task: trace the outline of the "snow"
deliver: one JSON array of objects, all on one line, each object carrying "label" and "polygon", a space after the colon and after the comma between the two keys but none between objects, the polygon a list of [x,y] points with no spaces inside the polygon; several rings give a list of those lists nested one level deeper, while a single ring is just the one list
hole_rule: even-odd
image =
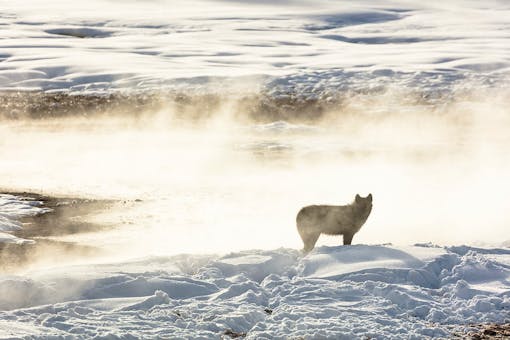
[{"label": "snow", "polygon": [[51,210],[48,208],[42,207],[43,202],[31,199],[32,198],[0,193],[0,243],[29,243],[33,241],[17,237],[9,233],[22,229],[22,225],[17,219],[28,216],[32,216],[44,213]]},{"label": "snow", "polygon": [[502,261],[491,260],[491,256],[497,255],[509,263],[510,249],[476,248],[466,246],[462,249],[424,245],[401,247],[389,245],[355,245],[351,246],[320,247],[305,257],[297,250],[287,249],[242,251],[225,255],[186,255],[140,259],[115,263],[58,267],[15,276],[1,276],[0,281],[1,302],[0,333],[3,338],[28,336],[39,338],[51,336],[109,337],[124,337],[217,338],[227,331],[246,334],[247,339],[265,339],[293,337],[343,339],[364,337],[414,339],[429,337],[448,337],[451,331],[465,325],[483,322],[508,322],[510,303],[510,268]]},{"label": "snow", "polygon": [[[1,125],[2,178],[9,187],[132,200],[114,210],[77,220],[115,226],[102,232],[47,237],[51,242],[69,242],[119,253],[115,258],[84,259],[85,263],[56,263],[24,268],[13,274],[0,273],[0,338],[183,338],[206,339],[238,334],[250,339],[319,338],[336,339],[371,338],[394,339],[450,338],[452,332],[477,323],[510,323],[510,241],[493,246],[507,232],[506,208],[508,161],[506,100],[489,96],[482,104],[468,98],[451,110],[462,112],[449,120],[440,120],[434,109],[406,104],[404,96],[390,96],[393,89],[429,94],[467,90],[504,89],[510,84],[510,9],[507,0],[435,2],[393,0],[340,2],[323,0],[187,0],[132,1],[0,0],[0,91],[40,90],[75,94],[172,90],[191,93],[263,93],[278,99],[316,99],[325,104],[343,94],[389,89],[387,97],[356,98],[347,104],[353,116],[377,118],[390,111],[396,118],[363,133],[345,119],[343,127],[296,124],[284,121],[193,131],[122,130],[111,126],[49,126],[49,132],[34,122],[31,126]],[[320,246],[305,257],[297,248],[300,241],[291,220],[299,206],[317,201],[339,202],[358,190],[374,190],[377,209],[352,246]],[[19,219],[48,212],[41,201],[18,195],[0,194],[0,243],[35,243],[12,234],[24,227]],[[425,243],[410,245],[377,244],[388,241],[449,243],[446,247]],[[416,152],[417,162],[409,161],[409,153],[422,150],[436,156],[427,161],[425,153]],[[461,117],[481,121],[463,130]],[[478,240],[492,246],[457,245]],[[411,111],[428,118],[414,120]],[[358,163],[351,155],[364,155]]]},{"label": "snow", "polygon": [[179,90],[242,91],[263,89],[274,96],[284,96],[290,93],[326,98],[336,91],[348,89],[361,90],[383,86],[396,86],[421,90],[453,89],[457,87],[488,86],[507,83],[510,68],[508,31],[510,11],[506,0],[492,0],[489,6],[467,0],[448,4],[417,1],[354,1],[341,3],[330,1],[227,1],[213,0],[130,2],[122,4],[104,0],[92,0],[78,4],[60,0],[43,1],[32,0],[23,2],[1,1],[0,25],[3,33],[0,43],[0,88],[6,90],[33,90],[90,92],[175,89]]}]

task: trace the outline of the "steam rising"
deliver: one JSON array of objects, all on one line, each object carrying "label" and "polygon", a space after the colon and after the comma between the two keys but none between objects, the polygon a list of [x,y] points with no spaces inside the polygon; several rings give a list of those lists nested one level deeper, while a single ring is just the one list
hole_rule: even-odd
[{"label": "steam rising", "polygon": [[[112,115],[91,118],[3,121],[0,130],[0,178],[5,189],[34,191],[40,193],[121,200],[115,207],[97,215],[81,217],[91,222],[109,225],[107,230],[46,238],[52,241],[75,242],[80,245],[98,247],[120,258],[158,254],[227,252],[250,248],[302,247],[295,225],[295,215],[302,206],[310,204],[348,204],[356,193],[374,195],[374,209],[366,224],[356,236],[353,243],[379,243],[410,244],[424,242],[447,244],[472,243],[496,243],[505,241],[509,219],[505,213],[510,187],[508,175],[510,168],[508,128],[510,124],[509,105],[504,96],[467,96],[445,104],[410,102],[396,92],[383,95],[358,96],[329,109],[319,120],[255,122],[238,110],[237,102],[222,102],[206,120],[192,121],[177,115],[173,104],[132,117]],[[317,245],[337,245],[342,239],[322,236]],[[199,113],[206,108],[197,103],[192,112]]]}]

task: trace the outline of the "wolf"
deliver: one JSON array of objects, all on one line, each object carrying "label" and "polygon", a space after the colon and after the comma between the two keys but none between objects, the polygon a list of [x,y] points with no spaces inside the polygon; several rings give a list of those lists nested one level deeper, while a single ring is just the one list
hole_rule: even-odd
[{"label": "wolf", "polygon": [[343,235],[343,245],[350,245],[354,234],[357,233],[366,221],[370,214],[372,209],[372,193],[366,197],[362,197],[357,193],[354,200],[351,204],[341,206],[327,205],[313,205],[302,208],[297,214],[296,221],[298,231],[304,244],[303,252],[309,253],[314,247],[316,242],[321,234],[334,235]]}]

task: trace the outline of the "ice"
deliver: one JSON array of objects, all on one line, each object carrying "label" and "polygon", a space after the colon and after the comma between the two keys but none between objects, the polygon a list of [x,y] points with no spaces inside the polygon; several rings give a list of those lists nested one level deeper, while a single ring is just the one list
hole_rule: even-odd
[{"label": "ice", "polygon": [[320,129],[316,127],[310,125],[300,124],[292,124],[288,122],[279,120],[281,121],[277,121],[265,124],[259,124],[253,127],[252,129],[257,132],[264,133],[282,134],[301,133],[312,133],[320,131]]},{"label": "ice", "polygon": [[[474,248],[463,254],[444,247],[425,245],[399,247],[388,245],[357,245],[318,248],[306,256],[289,249],[243,251],[222,256],[202,256],[203,261],[197,266],[193,256],[158,257],[96,266],[83,265],[43,270],[36,273],[1,278],[1,297],[13,297],[10,305],[3,304],[0,314],[0,333],[3,337],[30,336],[41,338],[50,335],[68,336],[169,337],[213,338],[229,332],[246,333],[247,338],[321,337],[335,339],[369,336],[379,338],[397,338],[450,337],[453,327],[483,322],[508,322],[507,310],[510,306],[510,270],[507,265],[489,258],[494,255],[502,256],[508,262],[510,255],[493,248]],[[73,287],[67,295],[57,295],[64,287]],[[158,271],[144,270],[156,266]]]},{"label": "ice", "polygon": [[44,203],[32,199],[28,197],[17,196],[8,194],[0,194],[0,243],[30,243],[34,241],[16,237],[10,233],[22,229],[22,226],[18,219],[28,216],[32,216],[44,213],[50,211],[50,209],[40,206]]}]

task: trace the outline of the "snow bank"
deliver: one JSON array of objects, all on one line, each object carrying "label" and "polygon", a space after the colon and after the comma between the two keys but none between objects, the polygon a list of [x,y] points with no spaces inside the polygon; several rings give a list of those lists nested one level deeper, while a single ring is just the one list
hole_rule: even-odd
[{"label": "snow bank", "polygon": [[427,337],[447,337],[461,325],[484,322],[508,322],[510,305],[510,250],[473,248],[465,246],[448,248],[426,245],[405,247],[356,245],[333,247],[320,247],[304,258],[297,250],[249,251],[229,254],[221,257],[184,255],[172,257],[149,258],[131,262],[89,266],[79,266],[43,271],[24,276],[0,277],[0,308],[0,337],[31,336],[35,338],[51,336],[122,337],[216,338],[229,333],[245,334],[248,339],[282,339],[290,337],[345,339],[367,337],[376,338],[417,339]]},{"label": "snow bank", "polygon": [[21,229],[22,226],[18,219],[28,216],[32,216],[51,211],[51,209],[42,207],[43,202],[34,200],[28,197],[17,196],[6,194],[0,194],[0,243],[4,242],[11,243],[17,243],[34,242],[32,241],[16,237],[10,233]]}]

